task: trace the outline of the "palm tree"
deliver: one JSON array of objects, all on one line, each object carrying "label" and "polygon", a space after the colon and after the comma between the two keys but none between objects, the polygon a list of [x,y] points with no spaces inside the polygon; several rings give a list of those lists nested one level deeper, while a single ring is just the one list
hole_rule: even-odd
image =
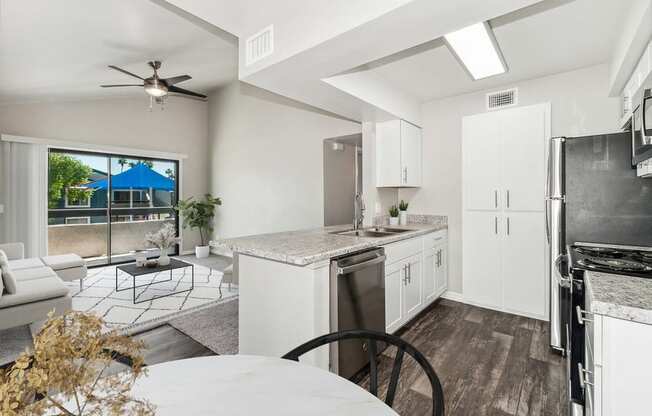
[{"label": "palm tree", "polygon": [[121,173],[123,172],[124,168],[124,166],[128,164],[127,159],[125,158],[119,158],[117,162],[121,167]]},{"label": "palm tree", "polygon": [[174,172],[171,168],[167,168],[169,169],[166,169],[165,173],[169,179],[170,179],[174,180],[175,178]]}]

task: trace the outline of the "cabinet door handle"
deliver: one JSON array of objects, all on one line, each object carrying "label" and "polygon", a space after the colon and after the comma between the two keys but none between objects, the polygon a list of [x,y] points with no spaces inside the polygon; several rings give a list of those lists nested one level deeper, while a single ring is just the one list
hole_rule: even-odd
[{"label": "cabinet door handle", "polygon": [[497,236],[498,232],[498,218],[499,217],[495,216],[495,233]]},{"label": "cabinet door handle", "polygon": [[509,208],[510,206],[510,192],[508,189],[506,192],[506,207]]},{"label": "cabinet door handle", "polygon": [[507,217],[506,220],[506,227],[507,235],[510,235],[510,217]]},{"label": "cabinet door handle", "polygon": [[408,283],[411,283],[411,264],[409,263],[407,264],[408,278]]},{"label": "cabinet door handle", "polygon": [[494,194],[495,208],[498,208],[498,190],[494,190]]},{"label": "cabinet door handle", "polygon": [[404,265],[403,268],[403,279],[402,279],[405,286],[407,285],[407,265]]},{"label": "cabinet door handle", "polygon": [[593,322],[593,320],[592,319],[588,319],[584,316],[587,315],[591,315],[591,313],[586,311],[582,310],[578,304],[576,307],[576,313],[577,319],[579,324],[582,325],[586,322]]},{"label": "cabinet door handle", "polygon": [[404,184],[407,183],[407,167],[404,167],[403,170],[403,182]]}]

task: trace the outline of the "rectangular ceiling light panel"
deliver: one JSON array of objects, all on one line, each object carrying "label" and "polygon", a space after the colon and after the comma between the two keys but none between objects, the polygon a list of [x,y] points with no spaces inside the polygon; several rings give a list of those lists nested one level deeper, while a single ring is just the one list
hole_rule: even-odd
[{"label": "rectangular ceiling light panel", "polygon": [[487,23],[481,22],[448,34],[444,36],[451,50],[470,74],[475,81],[484,78],[504,73],[506,72],[506,67],[501,54],[490,27]]}]

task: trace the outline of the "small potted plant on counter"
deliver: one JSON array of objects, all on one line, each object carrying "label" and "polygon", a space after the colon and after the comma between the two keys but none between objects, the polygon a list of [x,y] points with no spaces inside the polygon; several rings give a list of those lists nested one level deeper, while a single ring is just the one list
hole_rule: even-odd
[{"label": "small potted plant on counter", "polygon": [[399,204],[399,224],[402,225],[407,225],[407,219],[408,219],[407,215],[408,203],[403,200],[401,200]]},{"label": "small potted plant on counter", "polygon": [[390,216],[389,221],[389,225],[394,226],[398,225],[399,223],[399,210],[397,206],[396,205],[392,205],[389,210],[389,214]]},{"label": "small potted plant on counter", "polygon": [[210,248],[208,244],[208,239],[213,229],[213,219],[215,215],[215,207],[223,204],[220,198],[215,198],[210,194],[205,194],[204,200],[199,201],[195,200],[191,197],[185,200],[180,201],[176,209],[180,212],[183,217],[183,228],[195,228],[199,230],[201,242],[201,246],[197,246],[195,250],[197,258],[205,258],[209,256],[210,252]]}]

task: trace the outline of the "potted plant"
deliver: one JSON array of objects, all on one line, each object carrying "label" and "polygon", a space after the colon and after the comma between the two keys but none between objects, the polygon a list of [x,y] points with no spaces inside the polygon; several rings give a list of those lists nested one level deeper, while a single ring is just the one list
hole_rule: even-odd
[{"label": "potted plant", "polygon": [[210,248],[207,241],[213,229],[213,219],[215,215],[215,207],[223,204],[220,198],[215,198],[210,194],[205,194],[203,201],[195,200],[191,197],[185,200],[181,200],[176,208],[180,212],[183,217],[183,228],[197,228],[200,234],[201,246],[197,246],[195,250],[197,258],[204,258],[209,256],[210,252]]},{"label": "potted plant", "polygon": [[389,220],[389,225],[395,226],[398,225],[399,221],[399,210],[397,206],[396,205],[392,205],[389,209],[389,213],[390,217]]},{"label": "potted plant", "polygon": [[[156,410],[154,405],[147,401],[133,397],[131,390],[136,380],[146,373],[142,353],[145,347],[144,342],[135,340],[114,330],[106,332],[104,321],[96,315],[70,311],[66,315],[54,318],[51,311],[48,320],[34,340],[33,352],[21,354],[11,367],[0,371],[0,413],[4,416],[19,416],[52,414],[72,416],[91,415],[110,415],[153,416]],[[119,361],[129,366],[129,370],[111,374],[109,368],[117,357],[124,357]]]},{"label": "potted plant", "polygon": [[177,236],[176,230],[173,224],[167,222],[161,229],[153,233],[147,233],[145,237],[145,243],[150,246],[157,247],[160,251],[160,256],[157,263],[162,266],[167,266],[170,262],[168,254],[168,249],[175,244],[179,244],[180,240]]},{"label": "potted plant", "polygon": [[407,212],[408,206],[409,204],[403,200],[401,200],[399,204],[399,221],[400,225],[407,225]]}]

